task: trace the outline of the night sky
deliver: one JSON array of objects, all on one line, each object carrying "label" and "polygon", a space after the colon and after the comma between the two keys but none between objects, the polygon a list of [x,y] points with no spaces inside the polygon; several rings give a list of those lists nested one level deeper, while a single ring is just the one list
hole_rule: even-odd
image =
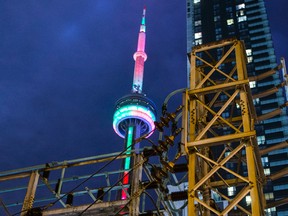
[{"label": "night sky", "polygon": [[[170,92],[186,86],[186,26],[185,1],[165,0],[48,0],[1,0],[0,5],[0,143],[1,148],[0,171],[35,165],[55,161],[60,161],[119,151],[123,149],[123,140],[114,133],[112,126],[113,111],[116,100],[130,92],[132,83],[134,65],[133,54],[136,50],[138,33],[142,15],[143,5],[147,6],[146,20],[147,26],[146,52],[148,56],[145,66],[143,91],[157,104],[160,115],[160,109],[165,98]],[[288,60],[288,0],[283,0],[266,1],[276,53],[279,60],[282,55]]]}]

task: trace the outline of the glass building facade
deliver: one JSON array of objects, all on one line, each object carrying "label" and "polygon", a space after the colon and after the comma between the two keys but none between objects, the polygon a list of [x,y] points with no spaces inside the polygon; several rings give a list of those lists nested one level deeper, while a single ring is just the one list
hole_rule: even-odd
[{"label": "glass building facade", "polygon": [[[277,67],[277,59],[274,52],[273,43],[269,26],[264,0],[187,0],[187,53],[191,52],[193,46],[235,37],[236,38],[244,41],[247,57],[247,69],[249,77],[257,76]],[[256,125],[257,137],[258,144],[260,148],[264,148],[284,142],[288,139],[288,124],[287,107],[282,109],[282,113],[271,118],[263,121]],[[255,108],[258,116],[268,113],[278,108],[287,101],[286,93],[284,88],[279,88],[278,91],[267,96],[254,99]],[[262,161],[265,175],[270,175],[288,166],[288,148],[281,149],[272,151],[262,156]],[[268,181],[264,188],[264,194],[267,203],[275,201],[287,197],[288,193],[288,175],[272,182]],[[273,88],[284,81],[280,70],[273,75],[261,80],[250,82],[250,86],[253,95]],[[280,206],[267,209],[267,215],[288,215],[288,203]],[[228,188],[227,195],[232,196],[235,192],[235,188]],[[249,197],[247,197],[246,201],[249,206]]]}]

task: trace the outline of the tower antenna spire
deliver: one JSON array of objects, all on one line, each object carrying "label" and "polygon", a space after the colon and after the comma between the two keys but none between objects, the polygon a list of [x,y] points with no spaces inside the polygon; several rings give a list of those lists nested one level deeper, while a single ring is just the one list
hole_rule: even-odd
[{"label": "tower antenna spire", "polygon": [[[145,22],[146,10],[146,6],[144,6],[143,11],[142,20],[141,25],[144,25],[145,27]],[[141,32],[141,29],[140,30]]]},{"label": "tower antenna spire", "polygon": [[142,93],[143,80],[144,70],[144,62],[145,62],[147,58],[147,54],[145,52],[146,32],[146,6],[144,6],[143,11],[142,19],[139,32],[138,37],[137,51],[134,53],[133,57],[135,61],[134,72],[133,82],[132,89],[132,93]]}]

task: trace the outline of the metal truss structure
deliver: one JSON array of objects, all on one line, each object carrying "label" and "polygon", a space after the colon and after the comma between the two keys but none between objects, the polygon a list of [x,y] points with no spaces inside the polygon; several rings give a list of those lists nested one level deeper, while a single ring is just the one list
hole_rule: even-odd
[{"label": "metal truss structure", "polygon": [[[232,39],[215,43],[194,47],[191,54],[190,86],[186,93],[184,118],[186,122],[185,135],[188,139],[184,142],[189,161],[188,215],[236,215],[235,211],[240,212],[245,215],[264,215],[265,201],[263,197],[262,188],[265,179],[254,128],[254,124],[257,119],[255,112],[246,69],[246,57],[244,45],[241,41]],[[217,197],[225,202],[221,208],[215,204]],[[247,208],[245,197],[251,197],[251,208]],[[230,190],[233,196],[226,196],[224,191]],[[221,58],[215,59],[221,53]]]},{"label": "metal truss structure", "polygon": [[[133,151],[116,153],[60,162],[54,162],[41,165],[2,172],[0,174],[0,179],[1,187],[0,191],[1,203],[0,214],[9,216],[14,215],[31,215],[36,216],[41,215],[45,216],[60,215],[106,215],[144,215],[155,212],[159,214],[167,207],[157,187],[152,180],[150,164],[144,163],[142,149],[138,155]],[[124,170],[119,170],[121,162],[126,157],[134,158],[134,166],[129,170],[129,174],[136,175],[131,185],[122,185],[121,181],[123,176]],[[126,188],[132,188],[126,192],[128,197],[125,201],[120,199],[120,192]],[[151,197],[159,197],[154,201]],[[142,176],[142,168],[143,170],[143,179]]]}]

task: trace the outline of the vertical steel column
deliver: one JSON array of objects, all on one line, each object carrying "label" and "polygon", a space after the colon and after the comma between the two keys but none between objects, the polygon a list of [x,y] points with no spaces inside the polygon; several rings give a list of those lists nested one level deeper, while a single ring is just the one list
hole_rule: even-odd
[{"label": "vertical steel column", "polygon": [[21,216],[25,216],[27,213],[27,211],[31,209],[33,205],[36,191],[38,183],[39,178],[39,174],[38,171],[35,171],[31,173],[30,178],[28,185],[27,191],[25,196],[21,212]]},{"label": "vertical steel column", "polygon": [[[195,200],[196,192],[192,189],[194,186],[196,182],[196,154],[195,149],[192,148],[188,149],[187,146],[187,140],[185,140],[185,148],[187,149],[188,163],[188,215],[195,215],[196,211],[195,204],[194,206]],[[196,126],[196,121],[197,117],[196,112],[197,112],[196,105],[196,100],[193,100],[193,97],[189,102],[189,96],[187,92],[186,94],[186,100],[185,104],[190,106],[189,107],[189,112],[187,106],[185,108],[185,116],[187,116],[189,120],[188,133],[188,137],[187,137],[190,142],[195,140]],[[195,89],[196,85],[196,82],[199,82],[199,76],[196,71],[196,66],[195,68],[196,63],[195,52],[192,51],[190,74],[189,79],[190,77],[190,89]]]},{"label": "vertical steel column", "polygon": [[[249,183],[251,187],[251,208],[253,216],[260,216],[261,214],[260,206],[261,198],[259,194],[257,179],[256,161],[254,156],[254,152],[252,139],[248,139],[244,142],[246,142],[246,155],[248,174]],[[250,110],[249,104],[252,105],[248,100],[247,95],[247,90],[248,86],[241,86],[240,95],[240,104],[243,122],[243,131],[246,132],[253,130],[252,127],[254,127],[253,122],[251,118],[249,108]],[[247,56],[243,54],[243,49],[242,45],[239,41],[235,46],[236,60],[237,64],[238,80],[243,80],[247,79],[246,62],[247,61],[243,58]]]}]

